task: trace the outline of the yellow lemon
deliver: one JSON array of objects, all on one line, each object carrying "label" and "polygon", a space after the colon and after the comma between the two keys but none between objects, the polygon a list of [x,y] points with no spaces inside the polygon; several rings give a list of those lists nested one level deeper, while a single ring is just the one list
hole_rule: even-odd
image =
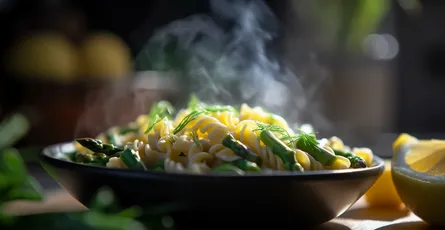
[{"label": "yellow lemon", "polygon": [[130,50],[126,44],[118,37],[110,33],[101,33],[90,34],[83,42],[79,51],[79,69],[80,75],[87,77],[102,78],[121,78],[130,73],[131,67],[131,55]]},{"label": "yellow lemon", "polygon": [[382,207],[401,208],[403,207],[402,202],[394,186],[391,174],[391,163],[389,160],[385,160],[385,170],[381,176],[376,182],[365,194],[365,199],[370,207]]},{"label": "yellow lemon", "polygon": [[55,33],[36,33],[18,40],[12,47],[8,56],[7,57],[7,68],[12,72],[20,76],[33,77],[40,77],[48,80],[65,81],[75,80],[77,55],[75,47],[62,35]]},{"label": "yellow lemon", "polygon": [[429,224],[441,226],[445,226],[445,212],[442,211],[445,206],[445,141],[441,140],[421,140],[403,133],[394,143],[395,150],[392,161],[392,175],[395,186],[401,199],[412,212]]}]

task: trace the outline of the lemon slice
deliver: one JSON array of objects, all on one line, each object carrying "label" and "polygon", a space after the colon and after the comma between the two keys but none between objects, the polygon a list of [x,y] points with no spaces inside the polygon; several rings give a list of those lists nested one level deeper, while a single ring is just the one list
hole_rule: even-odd
[{"label": "lemon slice", "polygon": [[391,160],[385,160],[384,165],[385,163],[385,168],[383,173],[376,182],[365,194],[365,199],[370,207],[383,207],[399,209],[403,209],[403,204],[399,196],[393,183],[391,172]]},{"label": "lemon slice", "polygon": [[433,225],[445,226],[445,213],[442,208],[445,207],[445,141],[441,140],[421,140],[403,133],[394,143],[393,147],[395,151],[392,160],[392,175],[395,187],[401,199],[410,210],[426,222]]}]

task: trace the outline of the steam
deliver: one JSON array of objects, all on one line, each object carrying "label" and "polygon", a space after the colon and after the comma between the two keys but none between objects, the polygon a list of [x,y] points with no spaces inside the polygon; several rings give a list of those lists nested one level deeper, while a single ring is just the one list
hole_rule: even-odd
[{"label": "steam", "polygon": [[[195,15],[173,22],[157,31],[139,55],[137,61],[138,67],[146,67],[149,62],[150,67],[163,70],[175,69],[188,78],[190,84],[188,91],[196,93],[199,98],[208,102],[231,104],[239,104],[245,102],[251,105],[258,105],[283,116],[293,122],[301,121],[301,116],[307,107],[306,94],[300,78],[294,75],[286,66],[283,61],[275,57],[277,53],[273,46],[275,40],[279,38],[280,29],[278,20],[263,1],[244,1],[210,0],[212,15]],[[174,66],[170,60],[180,60],[184,65]]]},{"label": "steam", "polygon": [[[208,15],[194,15],[187,18],[175,21],[156,31],[139,53],[135,62],[136,70],[154,70],[164,72],[175,72],[181,84],[179,91],[184,94],[176,97],[185,100],[192,91],[202,100],[209,103],[219,103],[235,105],[246,103],[252,106],[261,106],[267,110],[283,116],[289,123],[302,123],[308,121],[303,118],[308,115],[318,122],[328,124],[318,112],[319,108],[313,102],[312,96],[317,94],[319,84],[303,85],[304,71],[299,69],[300,76],[296,76],[283,60],[275,45],[281,34],[279,21],[263,1],[255,0],[210,0],[212,14]],[[101,107],[107,113],[122,113],[122,110],[116,111],[110,109],[106,106],[116,107],[116,102]],[[109,120],[104,119],[108,125],[117,125]],[[112,92],[114,98],[119,96]]]}]

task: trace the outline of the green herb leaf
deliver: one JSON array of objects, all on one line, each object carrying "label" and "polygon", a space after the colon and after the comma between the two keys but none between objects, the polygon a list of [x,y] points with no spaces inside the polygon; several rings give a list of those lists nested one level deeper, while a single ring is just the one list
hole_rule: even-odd
[{"label": "green herb leaf", "polygon": [[153,105],[150,110],[148,117],[149,120],[152,120],[157,115],[160,117],[167,117],[171,116],[174,112],[175,111],[173,106],[172,106],[170,102],[162,100]]},{"label": "green herb leaf", "polygon": [[208,112],[214,113],[223,112],[233,112],[234,114],[238,114],[238,112],[234,107],[225,105],[204,105],[203,104],[202,109]]},{"label": "green herb leaf", "polygon": [[11,147],[26,134],[29,129],[29,123],[25,116],[21,114],[13,114],[8,118],[1,123],[0,124],[0,150],[6,148]]},{"label": "green herb leaf", "polygon": [[260,122],[257,121],[258,128],[255,130],[253,131],[261,131],[259,132],[266,131],[270,131],[270,132],[279,134],[282,137],[279,139],[284,140],[288,140],[292,138],[292,137],[287,130],[278,125],[273,125],[267,124]]},{"label": "green herb leaf", "polygon": [[307,133],[300,129],[299,128],[300,133],[290,141],[295,142],[300,141],[303,143],[308,146],[310,146],[317,147],[319,144],[318,140],[316,138],[315,133]]},{"label": "green herb leaf", "polygon": [[25,200],[34,200],[39,201],[43,199],[43,189],[39,183],[33,177],[29,176],[28,176],[27,180],[20,186],[14,187],[7,192],[6,199],[8,199],[4,201]]},{"label": "green herb leaf", "polygon": [[193,131],[190,133],[192,137],[192,139],[197,147],[201,148],[201,143],[200,143],[198,135],[196,131]]},{"label": "green herb leaf", "polygon": [[178,133],[188,125],[189,123],[197,118],[198,118],[198,116],[204,113],[206,113],[206,111],[192,111],[192,112],[188,114],[188,115],[184,117],[175,129],[174,128],[173,134],[177,134]]},{"label": "green herb leaf", "polygon": [[24,163],[19,153],[16,149],[11,148],[0,151],[0,174],[5,175],[8,179],[9,183],[8,184],[13,187],[22,185],[26,181],[27,177],[27,171]]},{"label": "green herb leaf", "polygon": [[162,118],[157,115],[156,115],[154,119],[152,120],[150,120],[150,124],[146,130],[145,130],[144,134],[146,134],[150,132],[154,127],[157,124],[164,119]]},{"label": "green herb leaf", "polygon": [[193,93],[192,93],[190,97],[188,102],[188,106],[186,107],[192,111],[198,110],[198,105],[199,107],[200,102],[197,96]]},{"label": "green herb leaf", "polygon": [[146,133],[150,132],[153,127],[160,121],[166,117],[171,119],[171,117],[174,112],[175,111],[173,106],[169,102],[165,101],[159,101],[151,107],[148,117],[149,125],[146,131],[144,132]]}]

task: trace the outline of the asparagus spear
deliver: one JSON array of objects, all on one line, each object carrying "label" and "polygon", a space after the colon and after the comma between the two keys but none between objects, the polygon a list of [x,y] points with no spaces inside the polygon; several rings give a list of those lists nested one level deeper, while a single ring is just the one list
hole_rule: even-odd
[{"label": "asparagus spear", "polygon": [[333,154],[324,148],[321,147],[316,139],[316,137],[309,134],[307,134],[301,131],[301,133],[298,137],[296,142],[296,146],[297,148],[306,152],[312,156],[312,157],[323,165],[328,166],[332,165],[335,162],[336,158],[335,154]]},{"label": "asparagus spear", "polygon": [[123,148],[116,146],[112,144],[108,144],[104,143],[100,140],[91,138],[77,138],[76,141],[84,147],[90,150],[95,153],[103,153],[109,156],[115,154],[124,150]]},{"label": "asparagus spear", "polygon": [[257,154],[253,152],[245,145],[239,141],[234,138],[231,134],[227,134],[224,138],[222,142],[223,145],[231,149],[234,153],[243,158],[249,161],[254,162],[258,165],[262,165],[262,160]]},{"label": "asparagus spear", "polygon": [[260,168],[256,163],[248,161],[244,159],[238,159],[240,160],[236,160],[232,162],[231,163],[231,164],[243,170],[244,171],[249,171],[258,172],[262,170]]},{"label": "asparagus spear", "polygon": [[343,152],[339,150],[335,150],[334,148],[334,153],[337,155],[345,157],[351,162],[351,167],[354,168],[366,168],[367,166],[366,161],[362,158],[351,152]]},{"label": "asparagus spear", "polygon": [[78,163],[96,164],[101,165],[106,165],[106,164],[108,161],[109,157],[106,155],[102,153],[76,153],[73,160]]},{"label": "asparagus spear", "polygon": [[296,155],[295,151],[290,148],[275,136],[271,131],[267,130],[263,130],[260,134],[260,139],[266,146],[270,148],[272,152],[280,157],[285,165],[287,169],[291,170],[292,171],[304,171],[303,167],[300,165],[296,159]]},{"label": "asparagus spear", "polygon": [[147,169],[137,156],[136,154],[137,154],[134,150],[130,148],[126,148],[120,155],[120,159],[124,162],[127,167],[131,169],[144,170],[146,171]]},{"label": "asparagus spear", "polygon": [[229,163],[226,163],[212,169],[214,170],[211,171],[218,172],[233,172],[240,175],[244,175],[244,171],[233,165]]}]

